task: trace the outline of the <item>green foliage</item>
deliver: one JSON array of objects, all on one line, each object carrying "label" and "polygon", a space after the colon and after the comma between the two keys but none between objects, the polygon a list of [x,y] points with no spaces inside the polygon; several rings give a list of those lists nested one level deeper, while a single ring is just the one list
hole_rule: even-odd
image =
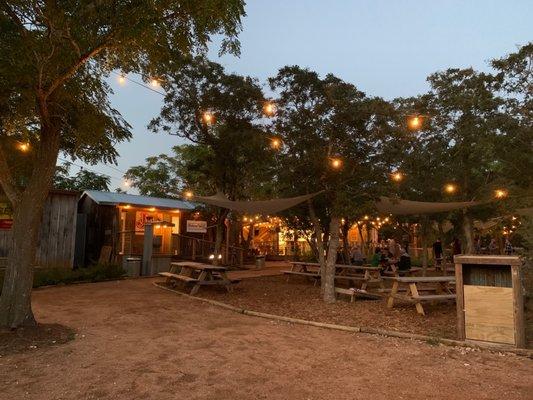
[{"label": "green foliage", "polygon": [[109,191],[110,178],[108,176],[100,174],[83,169],[80,170],[76,175],[72,176],[69,174],[70,168],[70,163],[66,163],[56,168],[56,173],[54,177],[54,188],[58,189],[78,191],[91,190]]},{"label": "green foliage", "polygon": [[[116,279],[120,279],[125,275],[125,271],[120,266],[111,264],[98,264],[90,267],[73,270],[62,268],[35,269],[33,287],[35,288],[43,286],[74,283],[77,282],[96,282]],[[4,276],[4,271],[0,269],[0,287],[1,289]]]},{"label": "green foliage", "polygon": [[[212,194],[219,191],[232,199],[243,199],[259,196],[266,190],[265,186],[269,181],[270,162],[272,161],[272,152],[269,146],[269,138],[261,122],[264,97],[260,86],[255,79],[226,73],[221,65],[196,57],[165,76],[166,88],[168,92],[160,116],[151,122],[150,126],[155,132],[160,130],[191,140],[195,145],[176,146],[172,157],[163,155],[158,158],[148,159],[146,167],[135,167],[129,170],[127,175],[141,190],[158,191],[156,180],[161,179],[180,189],[186,188],[193,189],[196,194]],[[207,111],[214,118],[213,122],[207,124],[203,117]]]},{"label": "green foliage", "polygon": [[[394,135],[394,108],[382,99],[368,97],[354,86],[330,74],[323,79],[315,72],[295,66],[281,68],[276,77],[269,79],[271,89],[278,93],[278,112],[272,128],[280,135],[283,142],[283,149],[278,156],[276,173],[279,192],[285,196],[326,190],[324,194],[313,200],[321,225],[326,227],[331,216],[356,216],[365,212],[370,201],[385,190],[385,184],[388,174],[387,148]],[[310,226],[306,207],[289,210],[287,214],[297,218],[288,218],[288,223],[296,222],[302,228],[302,224]],[[337,159],[343,164],[336,169],[331,163]]]}]

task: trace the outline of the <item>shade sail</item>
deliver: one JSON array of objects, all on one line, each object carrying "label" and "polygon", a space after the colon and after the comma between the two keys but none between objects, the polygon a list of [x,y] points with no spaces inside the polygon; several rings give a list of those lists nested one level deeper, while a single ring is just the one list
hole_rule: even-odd
[{"label": "shade sail", "polygon": [[482,202],[425,202],[396,199],[392,199],[387,197],[380,197],[380,200],[376,202],[376,207],[379,212],[396,215],[425,214],[444,212],[470,207],[480,204]]},{"label": "shade sail", "polygon": [[211,205],[229,209],[243,213],[252,214],[274,214],[299,204],[321,193],[322,191],[297,197],[276,199],[259,201],[232,201],[228,199],[222,194],[207,197],[195,196],[191,200],[198,202]]}]

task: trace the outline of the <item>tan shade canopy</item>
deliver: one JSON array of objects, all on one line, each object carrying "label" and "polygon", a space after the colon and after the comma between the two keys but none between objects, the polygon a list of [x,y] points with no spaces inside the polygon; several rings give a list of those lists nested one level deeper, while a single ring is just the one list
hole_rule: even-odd
[{"label": "tan shade canopy", "polygon": [[247,214],[274,214],[299,204],[321,193],[321,191],[314,193],[296,197],[257,201],[232,201],[228,199],[222,194],[207,197],[195,196],[191,200],[199,202],[232,210]]},{"label": "tan shade canopy", "polygon": [[396,215],[425,214],[443,212],[470,207],[480,204],[482,202],[423,202],[397,199],[393,199],[386,197],[380,197],[380,200],[376,202],[376,207],[379,212]]}]

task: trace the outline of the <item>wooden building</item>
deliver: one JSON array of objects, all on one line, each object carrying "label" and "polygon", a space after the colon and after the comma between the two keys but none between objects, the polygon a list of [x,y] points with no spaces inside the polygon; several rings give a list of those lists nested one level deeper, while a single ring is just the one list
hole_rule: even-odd
[{"label": "wooden building", "polygon": [[144,233],[144,224],[149,223],[154,225],[153,256],[157,264],[159,258],[162,264],[169,263],[172,256],[179,255],[180,251],[180,233],[185,231],[187,217],[194,208],[194,204],[179,200],[146,196],[88,190],[83,193],[78,203],[78,225],[76,245],[76,266],[86,266],[100,261],[113,262],[121,264],[126,257],[136,256],[141,257],[143,253]]},{"label": "wooden building", "polygon": [[[56,190],[51,190],[45,203],[35,263],[38,268],[73,268],[74,256],[76,229],[76,218],[79,193],[74,191]],[[0,194],[0,258],[6,258],[11,244],[12,234],[11,230],[12,220],[12,213],[10,203],[5,195]]]}]

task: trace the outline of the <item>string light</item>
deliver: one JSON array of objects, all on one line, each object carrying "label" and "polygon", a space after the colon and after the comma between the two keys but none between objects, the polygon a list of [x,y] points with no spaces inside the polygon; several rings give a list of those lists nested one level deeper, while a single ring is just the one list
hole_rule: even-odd
[{"label": "string light", "polygon": [[202,114],[202,119],[205,124],[207,125],[211,125],[214,123],[215,119],[214,115],[212,112],[206,111]]},{"label": "string light", "polygon": [[126,84],[126,77],[122,74],[118,76],[117,80],[120,85],[123,86]]},{"label": "string light", "polygon": [[123,183],[123,184],[126,188],[131,187],[131,182],[127,179],[125,179]]},{"label": "string light", "polygon": [[420,128],[421,126],[422,120],[421,122],[421,117],[417,116],[415,116],[408,119],[408,127],[413,130],[416,130]]},{"label": "string light", "polygon": [[496,189],[498,190],[495,190],[494,194],[496,198],[501,199],[507,197],[508,193],[506,190],[500,189]]},{"label": "string light", "polygon": [[264,104],[263,109],[264,114],[270,117],[275,115],[275,114],[277,110],[276,106],[273,102],[269,101]]},{"label": "string light", "polygon": [[342,166],[342,160],[338,158],[332,158],[330,161],[331,166],[335,169],[340,169]]},{"label": "string light", "polygon": [[153,87],[159,87],[160,85],[160,83],[158,79],[154,78],[153,77],[150,81],[150,85]]},{"label": "string light", "polygon": [[444,190],[446,193],[451,194],[455,193],[457,190],[457,186],[454,184],[450,183],[445,185]]},{"label": "string light", "polygon": [[280,139],[276,138],[272,138],[271,141],[271,147],[276,150],[278,150],[281,146],[282,143]]},{"label": "string light", "polygon": [[401,182],[399,181],[403,180],[403,174],[401,172],[397,171],[391,174],[391,176],[392,180],[396,182]]},{"label": "string light", "polygon": [[185,191],[184,194],[185,198],[190,199],[193,197],[193,192],[191,191]]},{"label": "string light", "polygon": [[20,143],[18,146],[19,150],[23,152],[25,152],[29,151],[30,146],[29,143]]}]

